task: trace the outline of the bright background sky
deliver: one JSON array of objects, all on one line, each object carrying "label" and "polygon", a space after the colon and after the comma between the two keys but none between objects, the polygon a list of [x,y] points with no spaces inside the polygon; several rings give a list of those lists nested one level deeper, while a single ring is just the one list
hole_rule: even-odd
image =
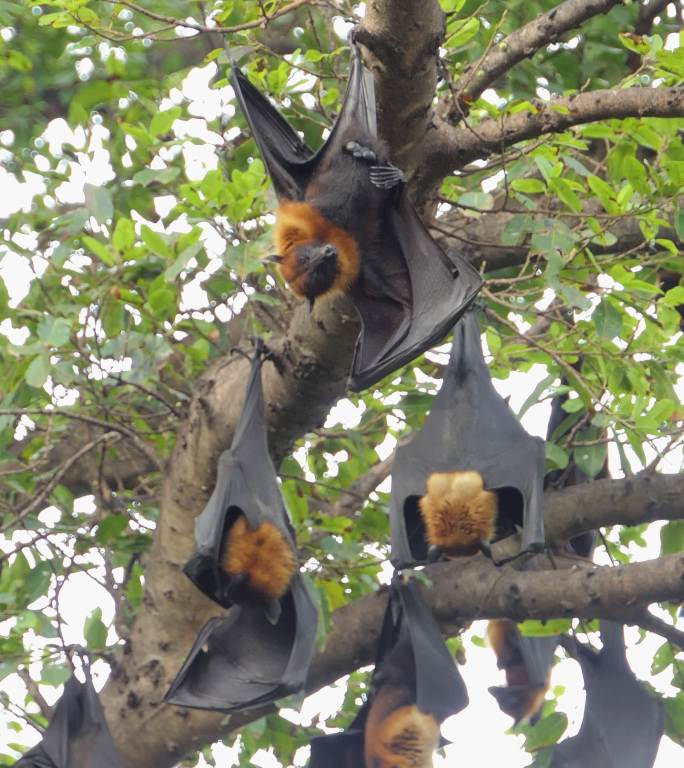
[{"label": "bright background sky", "polygon": [[[491,651],[473,644],[470,637],[484,634],[485,622],[476,622],[465,635],[466,665],[460,668],[469,690],[470,707],[444,724],[443,734],[456,743],[447,749],[447,758],[435,758],[435,768],[458,764],[505,765],[509,768],[521,768],[530,762],[530,756],[520,748],[523,738],[505,734],[512,720],[501,713],[487,687],[505,682]],[[178,153],[182,151],[187,177],[197,179],[219,164],[216,148],[224,139],[207,128],[207,120],[234,114],[232,88],[213,89],[209,87],[217,71],[214,63],[191,71],[180,88],[172,89],[161,110],[185,102],[190,118],[176,121],[173,128],[179,137],[204,139],[206,144],[185,143],[179,148],[161,150],[151,167],[161,168]],[[72,175],[57,191],[57,200],[44,200],[49,205],[84,202],[83,184],[102,185],[114,178],[106,146],[108,131],[95,118],[88,134],[81,128],[71,131],[64,120],[52,120],[39,142],[60,158],[63,144],[67,141],[76,148],[76,159],[61,157]],[[83,643],[83,621],[97,605],[101,607],[105,624],[113,619],[114,605],[110,595],[83,572],[72,575],[59,595],[66,643]],[[20,180],[2,166],[14,137],[0,125],[0,233],[3,218],[19,210],[29,211],[34,198],[45,193],[39,176],[28,173]],[[0,276],[4,279],[14,306],[24,297],[35,274],[42,274],[48,263],[39,255],[30,262],[11,251],[8,231],[0,243]],[[566,659],[553,668],[552,687],[564,688],[557,707],[569,716],[571,736],[580,726],[584,701],[579,666]],[[636,647],[637,630],[627,628],[628,655],[635,672],[665,694],[677,693],[667,685],[669,671],[653,678],[650,673],[651,658],[663,641],[652,634]],[[331,715],[337,711],[344,694],[344,686],[338,683],[307,698],[300,712],[284,710],[284,717],[307,726],[320,713]],[[546,369],[538,364],[528,374],[513,373],[506,381],[495,381],[495,385],[517,413],[534,386],[546,376]],[[343,425],[346,429],[354,429],[362,413],[348,400],[342,400],[332,411],[325,426]],[[532,407],[521,420],[530,433],[544,437],[550,404],[544,403]],[[655,768],[673,768],[684,765],[684,751],[664,737]],[[205,270],[204,277],[220,267],[225,241],[208,225],[203,226],[208,252],[215,257]],[[197,279],[183,291],[184,309],[203,311],[209,302]],[[646,549],[632,548],[635,561],[659,556],[659,523],[649,529]],[[40,740],[33,728],[18,734],[8,732],[5,712],[0,713],[1,740],[29,744]],[[160,196],[157,201],[159,223],[145,222],[148,226],[165,232],[164,218],[175,205],[172,196]],[[15,674],[0,682],[0,688],[16,700],[22,701],[24,684]],[[213,749],[219,766],[237,765],[234,749],[219,745]],[[276,768],[280,765],[272,753],[263,750],[255,755],[253,765],[263,768]],[[682,470],[681,450],[661,461],[660,471],[677,472]],[[15,343],[23,343],[27,333],[3,321],[0,328]],[[28,249],[37,245],[35,232],[11,233],[17,242]],[[99,661],[93,665],[96,688],[103,687],[108,667]],[[11,551],[12,544],[26,540],[26,534],[17,530],[9,541],[0,537],[0,550]],[[93,56],[123,55],[105,41],[93,52]],[[94,65],[85,57],[78,64],[81,79],[87,80]],[[395,449],[390,436],[376,449],[382,459]],[[48,526],[57,519],[56,510],[45,509],[40,517]],[[93,510],[92,496],[78,500],[79,511]],[[615,451],[609,455],[613,476],[621,476]],[[494,190],[501,179],[498,174],[483,184],[484,191]],[[294,765],[306,765],[307,751],[300,750]],[[339,19],[335,28],[342,40],[346,37],[345,24]],[[56,700],[55,689],[42,688],[49,702]],[[25,648],[36,648],[36,638],[28,633]],[[3,40],[11,39],[14,30],[0,30]],[[495,102],[499,96],[490,89],[484,96]],[[540,82],[539,98],[548,98],[548,92]],[[669,36],[668,47],[678,45],[678,36]],[[603,551],[598,552],[597,561],[608,564]],[[448,345],[438,353],[445,361]],[[304,90],[309,83],[297,74]],[[388,478],[381,490],[392,487]],[[182,221],[171,228],[176,230],[183,227]],[[112,629],[109,641],[117,639]],[[143,219],[133,212],[135,222]],[[632,453],[635,470],[639,464]],[[198,766],[207,765],[201,757]],[[544,298],[550,303],[553,294]],[[680,379],[680,395],[684,392]]]}]

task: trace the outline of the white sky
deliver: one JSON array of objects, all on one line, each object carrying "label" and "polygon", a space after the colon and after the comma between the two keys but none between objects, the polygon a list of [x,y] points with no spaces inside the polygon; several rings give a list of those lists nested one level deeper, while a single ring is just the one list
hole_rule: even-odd
[{"label": "white sky", "polygon": [[[444,724],[443,733],[456,744],[447,749],[447,759],[436,758],[435,768],[460,764],[505,765],[509,768],[523,768],[531,758],[517,746],[523,738],[504,734],[512,721],[500,712],[487,687],[504,682],[491,650],[477,647],[469,640],[473,633],[484,634],[484,622],[477,622],[466,635],[467,664],[461,670],[469,689],[470,707]],[[200,147],[188,141],[181,148],[188,178],[200,178],[218,163],[216,147],[221,137],[207,129],[206,120],[233,115],[232,90],[228,87],[216,91],[208,87],[217,70],[214,64],[191,71],[181,88],[172,90],[162,109],[185,101],[192,119],[175,121],[174,128],[180,137],[204,139],[207,143]],[[53,155],[60,156],[62,143],[69,141],[77,148],[77,161],[61,159],[71,170],[71,179],[57,191],[57,203],[83,202],[83,184],[106,184],[113,176],[106,147],[107,130],[95,124],[88,136],[81,128],[72,133],[63,120],[52,121],[43,137]],[[84,574],[74,574],[60,594],[66,642],[83,643],[83,623],[94,607],[101,606],[105,623],[111,622],[115,610],[110,595]],[[22,181],[2,167],[3,147],[11,147],[13,137],[0,126],[0,235],[2,218],[18,210],[29,211],[32,199],[45,191],[39,176],[27,173]],[[555,667],[551,685],[566,688],[559,701],[559,709],[567,713],[571,722],[569,734],[576,732],[582,717],[583,695],[579,670],[573,661],[564,661]],[[0,240],[0,275],[7,285],[14,306],[24,297],[35,271],[40,273],[47,264],[37,257],[31,266],[22,256],[6,252]],[[284,715],[293,721],[308,725],[319,712],[334,713],[342,700],[343,688],[336,684],[306,699],[300,713],[289,710]],[[501,395],[510,397],[511,408],[517,411],[535,385],[546,375],[546,369],[538,364],[528,373],[514,373],[505,381],[494,382]],[[640,646],[629,648],[629,657],[637,676],[648,679],[662,692],[673,693],[666,683],[668,671],[653,679],[649,671],[654,651],[663,641],[652,634]],[[533,406],[522,420],[529,432],[544,437],[548,415],[548,402]],[[684,752],[667,738],[663,739],[655,768],[674,768],[683,764]],[[341,400],[331,413],[327,426],[339,423],[351,430],[361,415],[348,400]],[[37,742],[38,735],[27,730],[20,735],[8,732],[6,713],[0,712],[0,740],[29,744]],[[649,529],[646,550],[634,550],[635,559],[647,559],[659,556],[659,524]],[[205,308],[207,296],[197,282],[186,289],[182,297],[187,308]],[[0,688],[16,700],[23,700],[23,684],[14,674],[0,683]],[[207,270],[217,269],[224,244],[208,226],[205,233],[216,261]],[[238,765],[235,751],[218,744],[213,750],[221,766]],[[272,754],[263,751],[254,756],[253,764],[262,768],[278,768],[279,764]],[[662,471],[682,471],[681,451],[661,464]],[[16,343],[22,343],[26,334],[4,322],[0,327]],[[93,666],[97,689],[106,681],[106,665],[100,662]],[[174,204],[168,196],[158,201],[158,211],[164,217]],[[389,437],[377,450],[381,458],[393,451],[394,441]],[[83,511],[93,508],[91,498],[78,501]],[[57,699],[54,689],[42,688],[49,701]],[[347,35],[343,24],[338,22],[336,29],[342,40]],[[35,239],[30,233],[24,235],[22,244],[30,246]],[[306,765],[306,753],[298,754],[295,765]],[[628,644],[634,642],[637,630],[627,629]],[[0,550],[9,551],[12,543],[0,540]],[[18,532],[11,537],[14,543],[22,541],[25,534]],[[163,151],[152,166],[164,167]],[[35,647],[35,637],[27,636],[26,647]],[[617,456],[611,454],[611,465],[616,476]],[[164,224],[147,224],[163,231]],[[109,47],[103,43],[99,50],[106,53]],[[50,520],[49,508],[45,513],[46,522]],[[668,48],[678,43],[668,39]],[[207,765],[201,758],[198,766]]]}]

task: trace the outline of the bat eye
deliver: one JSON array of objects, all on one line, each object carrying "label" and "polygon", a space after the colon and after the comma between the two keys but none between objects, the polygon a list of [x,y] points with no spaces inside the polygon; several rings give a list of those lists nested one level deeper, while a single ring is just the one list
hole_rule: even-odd
[{"label": "bat eye", "polygon": [[337,256],[337,249],[332,245],[329,244],[324,247],[323,251],[323,255],[328,258],[333,258],[331,257]]}]

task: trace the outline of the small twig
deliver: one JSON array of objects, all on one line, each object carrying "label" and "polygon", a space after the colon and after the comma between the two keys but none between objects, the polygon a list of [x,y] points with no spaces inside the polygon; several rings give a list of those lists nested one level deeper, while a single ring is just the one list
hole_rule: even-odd
[{"label": "small twig", "polygon": [[111,431],[105,433],[87,444],[80,449],[65,462],[60,469],[55,472],[50,480],[25,507],[19,510],[14,519],[0,527],[0,534],[15,526],[40,506],[70,468],[87,453],[101,443],[117,441],[121,439],[121,435]]},{"label": "small twig", "polygon": [[49,720],[51,717],[53,709],[47,702],[40,691],[38,683],[31,678],[28,669],[24,667],[17,670],[17,674],[22,680],[26,686],[29,693],[39,708],[43,716]]},{"label": "small twig", "polygon": [[684,631],[679,630],[666,622],[650,613],[647,609],[632,621],[638,625],[647,630],[659,635],[684,651]]},{"label": "small twig", "polygon": [[194,20],[190,21],[157,13],[129,0],[103,0],[109,3],[124,6],[144,16],[177,27],[182,27],[194,30],[200,33],[218,33],[227,34],[257,28],[263,28],[270,22],[297,9],[302,6],[317,4],[316,0],[296,0],[279,9],[266,18],[262,17],[256,20],[232,26],[211,26],[200,24]]}]

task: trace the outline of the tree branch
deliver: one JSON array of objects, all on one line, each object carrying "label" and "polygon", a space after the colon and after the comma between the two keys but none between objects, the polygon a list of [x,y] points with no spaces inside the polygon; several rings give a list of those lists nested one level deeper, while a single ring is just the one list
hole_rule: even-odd
[{"label": "tree branch", "polygon": [[611,525],[634,525],[661,520],[684,519],[684,474],[656,474],[642,473],[636,476],[622,479],[607,479],[581,484],[544,494],[546,540],[552,546],[561,543],[578,534]]},{"label": "tree branch", "polygon": [[82,447],[68,458],[59,469],[55,471],[50,479],[23,508],[19,510],[15,516],[0,527],[0,534],[14,527],[30,514],[40,508],[45,500],[67,472],[86,454],[101,443],[106,442],[111,444],[121,439],[121,435],[114,432],[106,432]]},{"label": "tree branch", "polygon": [[444,35],[444,14],[436,0],[376,0],[367,4],[365,17],[357,32],[357,39],[367,50],[366,63],[375,76],[379,133],[388,145],[392,158],[409,176],[412,172],[418,159],[414,147],[422,141],[428,128],[437,79],[437,52]]},{"label": "tree branch", "polygon": [[394,453],[392,455],[376,464],[360,477],[347,489],[343,492],[339,500],[326,511],[327,515],[336,517],[343,516],[351,517],[368,497],[391,473],[394,460]]},{"label": "tree branch", "polygon": [[588,19],[599,14],[605,14],[618,4],[622,4],[623,0],[566,0],[512,33],[488,50],[484,57],[466,68],[453,89],[464,114],[468,112],[469,106],[488,87],[499,77],[525,58],[529,58],[541,48],[557,40],[565,33],[579,26]]},{"label": "tree branch", "polygon": [[563,131],[573,126],[609,119],[623,119],[629,117],[684,117],[684,87],[650,88],[631,87],[618,90],[601,90],[573,95],[535,104],[536,113],[523,112],[500,119],[488,119],[475,126],[454,127],[441,120],[436,131],[427,136],[423,149],[423,171],[417,180],[419,197],[431,189],[443,178],[448,169],[455,170],[476,159],[483,159],[516,143],[550,133]]}]

